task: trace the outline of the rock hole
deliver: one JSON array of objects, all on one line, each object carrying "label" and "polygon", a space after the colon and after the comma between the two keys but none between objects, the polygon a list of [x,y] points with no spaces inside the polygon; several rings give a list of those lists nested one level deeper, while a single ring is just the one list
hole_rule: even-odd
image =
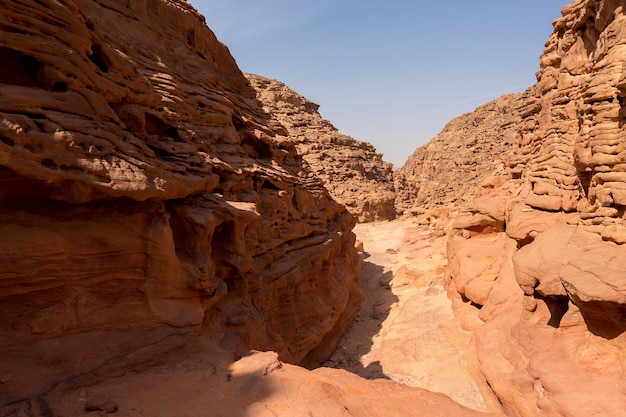
[{"label": "rock hole", "polygon": [[41,165],[49,169],[54,169],[54,170],[58,169],[58,167],[56,163],[51,159],[46,158],[46,159],[41,160]]},{"label": "rock hole", "polygon": [[15,143],[12,139],[1,136],[0,137],[0,142],[1,142],[8,146],[12,147],[16,144]]},{"label": "rock hole", "polygon": [[148,135],[154,135],[167,137],[178,140],[179,138],[178,130],[173,126],[165,122],[156,116],[150,113],[145,113],[145,129]]},{"label": "rock hole", "polygon": [[68,90],[67,84],[64,82],[62,82],[58,81],[57,83],[56,81],[52,87],[52,92],[67,92]]},{"label": "rock hole", "polygon": [[565,296],[556,296],[550,297],[543,298],[550,312],[551,316],[547,324],[552,327],[556,328],[560,328],[561,321],[564,316],[567,312],[569,308],[569,297]]},{"label": "rock hole", "polygon": [[246,135],[241,143],[243,148],[247,150],[250,155],[251,156],[257,159],[264,160],[270,160],[272,157],[272,153],[270,145],[258,138],[251,135],[250,136]]},{"label": "rock hole", "polygon": [[236,130],[239,130],[245,126],[243,119],[236,115],[233,115],[232,118],[232,123]]},{"label": "rock hole", "polygon": [[577,297],[573,295],[572,300],[575,305],[579,307],[582,316],[589,331],[595,335],[603,338],[609,340],[613,339],[623,334],[626,330],[626,309],[622,304],[605,301],[592,301],[584,302]]},{"label": "rock hole", "polygon": [[271,182],[266,180],[264,180],[262,184],[262,189],[270,190],[274,190],[278,191],[281,189],[275,185]]},{"label": "rock hole", "polygon": [[468,303],[472,306],[479,310],[482,309],[483,306],[473,301],[467,297],[466,296],[465,294],[460,294],[461,298],[461,299],[464,303]]},{"label": "rock hole", "polygon": [[90,31],[95,31],[95,26],[91,20],[90,19],[86,19],[85,24]]},{"label": "rock hole", "polygon": [[0,47],[0,62],[3,62],[0,66],[0,83],[30,87],[36,87],[41,88],[42,86],[38,78],[38,73],[42,65],[38,60],[19,51],[10,48]]},{"label": "rock hole", "polygon": [[228,287],[229,293],[234,292],[235,278],[240,277],[237,267],[233,264],[231,259],[236,247],[236,242],[235,225],[233,221],[225,221],[216,227],[211,238],[211,254],[215,267],[215,272],[216,278],[224,280]]},{"label": "rock hole", "polygon": [[102,50],[98,45],[94,44],[92,47],[92,54],[87,56],[91,62],[95,64],[103,73],[108,73],[109,69],[109,65],[104,57]]},{"label": "rock hole", "polygon": [[518,250],[534,241],[534,238],[530,236],[528,236],[523,239],[517,240],[517,248]]},{"label": "rock hole", "polygon": [[30,117],[31,119],[40,120],[46,120],[47,118],[45,115],[33,113],[21,113],[24,114],[26,116]]}]

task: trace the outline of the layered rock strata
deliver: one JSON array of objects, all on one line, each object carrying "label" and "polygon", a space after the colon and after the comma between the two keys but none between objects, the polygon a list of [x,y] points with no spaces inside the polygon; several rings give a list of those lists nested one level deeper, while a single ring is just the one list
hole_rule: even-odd
[{"label": "layered rock strata", "polygon": [[427,144],[415,150],[396,175],[397,193],[396,205],[399,212],[419,217],[426,223],[443,225],[449,218],[454,216],[460,206],[473,198],[482,185],[489,187],[499,186],[506,180],[508,172],[507,155],[517,141],[517,127],[521,120],[521,110],[526,102],[524,95],[520,93],[503,96],[468,113],[454,119],[446,125],[442,131]]},{"label": "layered rock strata", "polygon": [[626,20],[623,1],[603,0],[578,0],[563,9],[563,16],[554,22],[554,30],[541,57],[537,83],[525,92],[527,103],[522,107],[515,148],[509,163],[510,179],[502,186],[470,202],[455,222],[456,232],[449,242],[448,287],[464,327],[474,331],[482,371],[509,414],[519,416],[563,416],[622,415],[626,407],[626,376],[622,366],[625,361],[626,276],[623,261],[626,257],[626,230],[623,193],[626,188],[625,166],[626,76],[625,68]]},{"label": "layered rock strata", "polygon": [[18,0],[4,3],[0,21],[0,247],[0,405],[15,404],[29,397],[34,398],[67,378],[92,372],[111,360],[126,357],[169,337],[197,334],[239,355],[252,348],[277,351],[283,360],[312,366],[327,357],[357,310],[361,294],[356,279],[361,260],[354,246],[354,217],[332,199],[319,180],[305,166],[282,128],[261,109],[254,92],[224,45],[219,43],[200,15],[184,1],[172,0],[123,2],[104,0],[49,2]]},{"label": "layered rock strata", "polygon": [[296,148],[315,173],[324,183],[331,195],[342,204],[362,222],[393,219],[396,215],[394,203],[395,197],[394,178],[392,165],[384,161],[381,156],[371,144],[359,141],[340,133],[329,121],[322,118],[318,111],[319,106],[291,89],[281,82],[252,74],[245,74],[257,92],[257,96],[266,111],[274,116],[286,129],[290,138],[296,142]]}]

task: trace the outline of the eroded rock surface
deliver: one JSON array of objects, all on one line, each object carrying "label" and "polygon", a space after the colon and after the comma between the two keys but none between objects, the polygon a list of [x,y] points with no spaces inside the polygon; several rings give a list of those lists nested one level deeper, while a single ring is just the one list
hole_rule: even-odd
[{"label": "eroded rock surface", "polygon": [[[384,417],[408,416],[413,417],[496,417],[496,415],[477,412],[458,405],[447,396],[416,388],[410,388],[385,379],[369,381],[343,370],[322,368],[311,371],[281,362],[274,352],[251,352],[235,363],[214,363],[188,350],[173,363],[155,366],[153,373],[137,372],[122,378],[113,377],[97,386],[64,387],[43,398],[51,411],[59,415],[90,416],[95,414],[86,410],[87,404],[99,411],[117,406],[117,415],[148,415],[154,417],[178,415],[202,416],[211,415],[230,417],[254,416],[299,417],[339,415],[349,417],[371,416]],[[160,377],[155,380],[154,371]]]},{"label": "eroded rock surface", "polygon": [[289,88],[282,82],[251,74],[245,74],[257,92],[257,96],[266,111],[272,114],[286,129],[291,139],[295,141],[297,150],[308,163],[316,174],[323,182],[331,194],[362,222],[381,220],[390,220],[396,217],[394,179],[392,165],[384,161],[371,144],[357,140],[342,134],[328,121],[322,118],[318,111],[319,106]]},{"label": "eroded rock surface", "polygon": [[354,246],[354,217],[331,198],[319,180],[305,166],[282,128],[259,107],[255,93],[224,45],[219,43],[200,15],[184,1],[171,0],[126,2],[102,0],[43,2],[21,0],[4,2],[0,22],[0,273],[0,405],[30,401],[67,379],[94,372],[111,361],[124,359],[166,339],[193,334],[216,341],[231,352],[242,354],[252,348],[277,351],[283,360],[312,366],[327,357],[357,310],[360,298],[357,275],[361,260]]},{"label": "eroded rock surface", "polygon": [[527,101],[522,93],[503,96],[449,122],[442,131],[427,144],[417,149],[407,160],[396,176],[398,193],[396,204],[398,211],[418,217],[426,224],[444,226],[448,220],[454,217],[460,206],[473,198],[482,185],[491,188],[501,185],[507,178],[508,173],[507,154],[517,141],[517,127],[521,120],[521,110]]},{"label": "eroded rock surface", "polygon": [[481,370],[509,414],[519,416],[563,416],[622,415],[626,407],[626,376],[622,366],[625,360],[626,273],[622,264],[626,254],[623,191],[626,187],[625,168],[625,98],[624,46],[626,42],[624,2],[607,0],[579,0],[564,8],[562,17],[554,22],[554,31],[541,58],[537,83],[525,92],[525,103],[521,110],[514,148],[508,163],[509,180],[468,203],[456,219],[448,247],[450,263],[447,273],[448,286],[461,326],[474,331]]}]

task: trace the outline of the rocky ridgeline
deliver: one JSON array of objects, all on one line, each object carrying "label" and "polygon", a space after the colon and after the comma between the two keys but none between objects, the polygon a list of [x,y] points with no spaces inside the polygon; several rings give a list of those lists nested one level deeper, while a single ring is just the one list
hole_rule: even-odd
[{"label": "rocky ridgeline", "polygon": [[467,203],[457,218],[448,245],[449,265],[446,276],[461,326],[474,332],[481,370],[507,412],[516,416],[562,416],[623,415],[626,408],[625,382],[626,323],[626,225],[624,220],[626,203],[626,112],[625,29],[624,2],[609,0],[578,0],[563,9],[563,16],[554,22],[554,30],[541,57],[537,83],[525,92],[512,152],[503,171],[510,173],[507,181]]},{"label": "rocky ridgeline", "polygon": [[393,170],[392,165],[384,161],[371,144],[356,140],[340,133],[329,121],[322,118],[318,111],[319,106],[291,89],[281,82],[252,74],[246,74],[265,110],[278,120],[286,128],[288,137],[295,142],[297,150],[315,173],[322,181],[332,196],[341,203],[362,222],[393,219],[397,215],[394,204],[395,196]]},{"label": "rocky ridgeline", "polygon": [[458,213],[458,208],[471,199],[483,188],[491,188],[501,185],[508,177],[508,154],[517,142],[517,128],[521,120],[521,111],[526,102],[524,94],[511,94],[499,98],[449,122],[442,131],[427,144],[419,148],[409,157],[400,171],[396,173],[397,193],[396,205],[398,212],[417,217],[426,224],[443,226]]}]

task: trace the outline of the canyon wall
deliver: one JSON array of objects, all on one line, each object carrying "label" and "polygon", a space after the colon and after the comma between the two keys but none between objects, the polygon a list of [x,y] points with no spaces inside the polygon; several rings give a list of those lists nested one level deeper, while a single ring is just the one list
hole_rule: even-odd
[{"label": "canyon wall", "polygon": [[626,408],[626,376],[623,365],[626,360],[626,264],[626,228],[625,219],[626,197],[626,105],[626,31],[625,2],[612,0],[578,0],[563,9],[563,16],[554,22],[554,30],[541,57],[536,84],[526,91],[515,128],[514,146],[502,171],[509,177],[501,186],[479,188],[479,196],[466,204],[454,223],[454,231],[448,243],[449,265],[445,276],[461,327],[474,332],[481,371],[508,413],[517,416],[558,416],[623,415]]},{"label": "canyon wall", "polygon": [[194,335],[240,355],[252,348],[278,351],[282,360],[313,366],[328,356],[358,309],[361,293],[356,278],[362,259],[355,248],[354,217],[335,201],[302,160],[284,128],[260,108],[255,92],[223,44],[219,43],[200,15],[183,0],[139,1],[82,0],[59,2],[4,1],[0,24],[0,295],[0,405],[14,404],[45,392],[67,378],[91,372],[111,360],[140,352],[169,338]]},{"label": "canyon wall", "polygon": [[444,227],[457,214],[460,206],[473,198],[477,192],[483,188],[491,188],[499,186],[508,178],[507,163],[508,154],[516,142],[517,127],[521,120],[521,110],[527,101],[522,93],[503,96],[449,122],[440,133],[414,152],[396,174],[397,191],[396,206],[399,212],[419,218],[421,222]]},{"label": "canyon wall", "polygon": [[392,165],[384,161],[371,144],[359,141],[340,133],[329,121],[322,118],[318,111],[319,106],[291,89],[281,82],[252,74],[245,74],[257,92],[257,96],[266,111],[271,114],[285,127],[290,138],[294,140],[298,151],[335,199],[341,203],[362,222],[393,219],[396,215],[394,203],[395,197],[394,178]]}]

